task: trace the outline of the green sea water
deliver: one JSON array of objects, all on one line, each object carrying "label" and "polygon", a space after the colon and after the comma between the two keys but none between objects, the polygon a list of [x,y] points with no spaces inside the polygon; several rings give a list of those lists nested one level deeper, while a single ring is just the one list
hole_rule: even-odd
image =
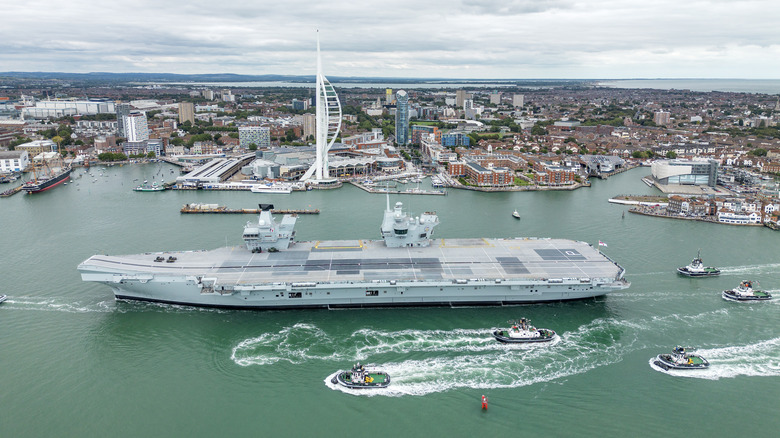
[{"label": "green sea water", "polygon": [[[217,203],[233,208],[251,208],[270,201],[278,208],[319,208],[323,213],[298,218],[297,240],[377,238],[386,198],[346,186],[340,190],[273,195],[238,192],[172,191],[140,194],[130,189],[140,182],[174,178],[169,167],[153,164],[99,168],[49,192],[0,199],[0,293],[9,295],[0,312],[0,437],[163,436],[167,437],[256,436],[647,436],[670,433],[692,436],[777,436],[780,387],[780,231],[661,219],[624,213],[626,207],[606,203],[614,194],[653,194],[640,180],[648,169],[636,169],[572,192],[484,193],[451,190],[447,196],[394,196],[413,212],[436,210],[441,221],[436,237],[557,237],[609,244],[602,250],[626,269],[631,288],[601,298],[572,302],[502,307],[259,311],[239,311],[115,301],[108,286],[82,282],[75,266],[91,255],[213,248],[241,243],[242,226],[252,215],[180,215],[181,204],[192,202]],[[493,341],[489,331],[521,316],[561,334],[553,346],[507,346]],[[341,390],[328,383],[330,376],[358,361],[389,371],[393,381],[388,390],[369,392]],[[694,347],[713,364],[708,371],[666,373],[650,367],[651,358],[679,344]],[[754,280],[779,298],[768,303],[744,304],[723,301],[719,293],[745,279]],[[700,247],[704,263],[724,269],[720,278],[692,279],[677,276],[674,268],[687,264]],[[479,409],[482,394],[489,398],[489,410]],[[514,208],[523,215],[520,221],[510,216]]]}]

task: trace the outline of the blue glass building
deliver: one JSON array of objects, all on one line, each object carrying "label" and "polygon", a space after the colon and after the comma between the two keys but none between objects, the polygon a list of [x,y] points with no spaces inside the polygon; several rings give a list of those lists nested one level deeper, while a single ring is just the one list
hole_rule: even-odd
[{"label": "blue glass building", "polygon": [[460,132],[450,132],[442,135],[442,146],[446,147],[463,146],[470,146],[470,139],[466,133]]},{"label": "blue glass building", "polygon": [[403,90],[399,90],[396,94],[396,99],[397,105],[396,109],[395,130],[396,143],[400,145],[404,145],[409,143],[409,101],[407,93]]}]

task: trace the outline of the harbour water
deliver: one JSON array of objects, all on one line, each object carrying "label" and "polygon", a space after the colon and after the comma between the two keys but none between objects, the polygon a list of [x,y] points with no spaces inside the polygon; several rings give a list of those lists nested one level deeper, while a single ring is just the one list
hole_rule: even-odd
[{"label": "harbour water", "polygon": [[[570,81],[574,83],[592,83],[605,87],[630,89],[687,90],[702,92],[714,91],[775,94],[780,94],[780,79],[715,79],[701,78],[693,79],[689,78],[673,79],[657,78],[655,79],[624,79],[604,80],[582,79],[564,79],[558,80],[542,79],[479,81],[427,81],[395,83],[389,82],[333,82],[337,88],[422,89],[498,89],[517,86],[527,89],[542,89],[557,85],[564,81]],[[311,82],[269,81],[265,82],[175,82],[170,84],[177,85],[228,87],[268,88],[274,87],[295,88],[314,88],[313,78]],[[551,82],[549,86],[544,83]]]},{"label": "harbour water", "polygon": [[780,80],[776,79],[628,79],[624,80],[600,81],[598,85],[608,87],[632,89],[687,90],[702,92],[718,91],[725,92],[759,93],[768,94],[780,94]]},{"label": "harbour water", "polygon": [[[654,194],[640,179],[648,169],[635,169],[572,192],[483,193],[451,190],[447,196],[397,196],[413,212],[436,210],[441,221],[436,237],[499,237],[544,236],[608,243],[602,250],[625,268],[632,288],[600,298],[575,302],[502,307],[263,311],[234,311],[115,301],[108,287],[81,281],[75,266],[92,254],[198,249],[240,244],[242,227],[252,215],[181,215],[181,205],[197,201],[247,209],[270,201],[277,208],[320,209],[321,214],[300,216],[297,225],[298,240],[377,238],[386,198],[348,186],[337,190],[265,195],[242,192],[168,191],[160,193],[133,193],[134,179],[151,181],[158,165],[109,167],[102,176],[83,176],[62,187],[36,195],[18,195],[0,200],[1,293],[10,295],[0,307],[0,437],[71,436],[343,436],[349,434],[364,436],[648,436],[666,432],[693,436],[773,436],[780,424],[776,411],[780,384],[780,299],[755,305],[722,301],[720,292],[750,278],[780,298],[780,233],[757,227],[732,227],[688,221],[674,221],[622,213],[627,207],[606,202],[621,193]],[[386,391],[352,392],[331,387],[328,377],[359,360],[389,371],[394,381]],[[521,316],[561,334],[555,345],[509,346],[493,341],[489,331]],[[694,347],[712,363],[710,370],[672,375],[651,368],[650,359],[678,344]],[[676,276],[674,268],[689,263],[700,247],[704,263],[722,268],[720,278],[693,279]],[[489,398],[489,411],[479,409],[482,394]],[[516,208],[523,219],[510,216]]]}]

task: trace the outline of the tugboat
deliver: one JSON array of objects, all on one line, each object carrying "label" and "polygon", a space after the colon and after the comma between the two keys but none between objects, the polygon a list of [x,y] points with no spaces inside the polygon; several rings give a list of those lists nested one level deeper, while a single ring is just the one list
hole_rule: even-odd
[{"label": "tugboat", "polygon": [[677,268],[677,271],[679,274],[691,277],[714,276],[719,275],[721,271],[714,267],[705,267],[700,256],[700,251],[699,251],[696,258],[694,258],[690,264],[684,267]]},{"label": "tugboat", "polygon": [[764,301],[769,300],[773,297],[768,292],[753,290],[751,281],[746,280],[741,282],[739,286],[733,289],[723,291],[722,296],[725,299],[731,301]]},{"label": "tugboat", "polygon": [[364,366],[358,363],[350,370],[346,371],[340,371],[336,376],[331,379],[331,383],[335,384],[339,384],[345,387],[355,389],[382,388],[386,388],[390,383],[390,377],[385,371],[372,371],[366,370]]},{"label": "tugboat", "polygon": [[504,343],[529,343],[548,342],[554,339],[556,335],[555,331],[543,328],[538,329],[528,324],[529,321],[525,318],[522,318],[518,321],[510,321],[511,328],[506,330],[497,329],[493,333],[495,339]]},{"label": "tugboat", "polygon": [[673,350],[671,354],[659,354],[653,363],[667,371],[671,369],[705,369],[709,367],[709,362],[699,355],[689,353],[687,348],[680,346],[676,346]]}]

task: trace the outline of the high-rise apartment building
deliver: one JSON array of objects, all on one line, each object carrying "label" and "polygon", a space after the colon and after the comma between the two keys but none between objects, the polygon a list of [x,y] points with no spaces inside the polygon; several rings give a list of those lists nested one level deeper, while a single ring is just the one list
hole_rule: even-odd
[{"label": "high-rise apartment building", "polygon": [[473,105],[473,100],[471,99],[465,99],[463,104],[464,112],[464,118],[469,119],[475,119],[476,112]]},{"label": "high-rise apartment building", "polygon": [[461,107],[463,107],[464,103],[464,102],[467,98],[467,94],[465,90],[457,90],[456,93],[456,106],[460,108]]},{"label": "high-rise apartment building", "polygon": [[654,117],[653,120],[656,125],[668,125],[670,122],[670,113],[665,111],[659,111],[654,113]]},{"label": "high-rise apartment building", "polygon": [[408,94],[403,90],[399,90],[396,94],[396,110],[395,131],[396,143],[400,145],[406,145],[409,141],[409,102]]},{"label": "high-rise apartment building", "polygon": [[235,95],[232,94],[232,90],[228,89],[222,90],[220,99],[226,102],[235,102]]},{"label": "high-rise apartment building", "polygon": [[125,118],[131,113],[132,109],[131,105],[127,103],[120,103],[115,106],[117,118],[117,122],[118,134],[121,137],[126,137],[125,124]]},{"label": "high-rise apartment building", "polygon": [[309,104],[308,100],[304,100],[292,99],[291,104],[292,109],[295,110],[306,110],[309,108]]},{"label": "high-rise apartment building", "polygon": [[248,148],[251,144],[255,144],[260,148],[270,148],[271,144],[270,135],[270,127],[248,126],[246,127],[239,127],[239,143],[241,147]]},{"label": "high-rise apartment building", "polygon": [[500,105],[501,101],[501,93],[497,92],[495,92],[490,94],[490,102],[491,104]]},{"label": "high-rise apartment building", "polygon": [[134,112],[127,115],[124,119],[124,125],[125,135],[127,142],[142,142],[148,140],[149,138],[148,122],[145,113],[141,112]]},{"label": "high-rise apartment building", "polygon": [[431,139],[430,141],[441,145],[442,138],[442,134],[436,126],[422,125],[412,125],[410,131],[410,135],[411,143],[416,144],[421,144],[424,135],[430,135]]},{"label": "high-rise apartment building", "polygon": [[393,92],[392,89],[388,89],[390,88],[386,89],[386,99],[385,104],[388,105],[392,105],[394,102]]},{"label": "high-rise apartment building", "polygon": [[514,94],[513,97],[513,106],[516,107],[523,107],[524,105],[524,95],[520,94]]},{"label": "high-rise apartment building", "polygon": [[194,125],[195,120],[194,116],[195,112],[195,108],[193,103],[189,102],[182,102],[178,104],[179,116],[179,123],[183,123],[187,121]]},{"label": "high-rise apartment building", "polygon": [[307,113],[303,115],[303,132],[304,138],[308,139],[311,136],[316,136],[316,114]]}]

